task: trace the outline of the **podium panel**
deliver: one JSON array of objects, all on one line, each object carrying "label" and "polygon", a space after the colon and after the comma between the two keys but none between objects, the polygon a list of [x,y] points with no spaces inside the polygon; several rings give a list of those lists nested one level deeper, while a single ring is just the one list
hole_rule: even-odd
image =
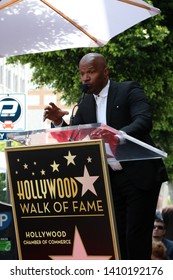
[{"label": "podium panel", "polygon": [[148,159],[167,158],[167,153],[157,148],[147,144],[139,140],[113,128],[109,126],[98,123],[94,123],[96,124],[91,124],[74,126],[70,126],[50,129],[46,129],[12,133],[8,133],[8,138],[12,140],[16,141],[24,145],[30,146],[34,145],[55,144],[65,142],[85,141],[86,140],[100,139],[104,140],[105,144],[107,158],[112,161],[122,161],[143,160]]},{"label": "podium panel", "polygon": [[92,140],[88,141],[80,141],[38,146],[23,146],[14,148],[10,147],[5,149],[12,203],[19,259],[28,260],[110,260],[120,259],[115,217],[108,174],[108,169],[105,150],[105,146],[103,140]]}]

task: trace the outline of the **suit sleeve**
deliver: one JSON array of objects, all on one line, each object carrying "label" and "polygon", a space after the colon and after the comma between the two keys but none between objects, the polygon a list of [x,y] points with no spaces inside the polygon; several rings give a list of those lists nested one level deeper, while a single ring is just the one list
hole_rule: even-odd
[{"label": "suit sleeve", "polygon": [[126,108],[128,111],[128,115],[129,123],[125,122],[121,128],[123,131],[132,136],[139,138],[150,132],[152,128],[152,115],[151,108],[149,104],[142,88],[136,82],[132,82],[128,84],[128,86],[124,92],[125,97],[124,103],[126,104]]}]

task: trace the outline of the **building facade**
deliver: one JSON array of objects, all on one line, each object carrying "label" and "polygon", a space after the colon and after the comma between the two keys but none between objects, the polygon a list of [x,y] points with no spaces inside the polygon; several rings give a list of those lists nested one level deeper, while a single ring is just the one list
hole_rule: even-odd
[{"label": "building facade", "polygon": [[[50,121],[43,122],[43,111],[45,106],[49,104],[49,102],[53,102],[63,109],[69,110],[69,115],[71,113],[71,109],[66,106],[64,102],[62,102],[61,98],[61,94],[55,95],[52,90],[45,87],[39,89],[31,83],[32,72],[28,65],[23,65],[19,64],[15,65],[6,64],[6,58],[0,58],[0,96],[6,96],[12,94],[16,95],[25,94],[26,100],[25,108],[26,122],[26,130],[32,130],[37,129],[35,130],[46,128],[50,126]],[[66,121],[69,122],[69,117],[70,116],[66,116]]]}]

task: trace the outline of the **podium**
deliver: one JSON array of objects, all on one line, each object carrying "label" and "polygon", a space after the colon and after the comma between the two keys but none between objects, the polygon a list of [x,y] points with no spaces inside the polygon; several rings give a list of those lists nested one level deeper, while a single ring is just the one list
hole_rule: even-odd
[{"label": "podium", "polygon": [[157,148],[147,144],[137,139],[110,127],[110,126],[99,123],[95,123],[93,124],[89,124],[48,129],[35,130],[22,132],[7,133],[7,137],[12,140],[20,143],[27,146],[37,145],[52,144],[62,143],[67,142],[86,141],[96,139],[101,139],[105,141],[106,154],[111,157],[121,162],[122,161],[140,160],[162,158],[167,158],[167,153]]},{"label": "podium", "polygon": [[10,189],[19,259],[30,260],[38,259],[49,260],[109,260],[121,259],[119,249],[117,232],[116,227],[116,219],[112,200],[108,169],[108,165],[109,161],[118,161],[148,159],[153,159],[161,157],[166,157],[166,153],[160,150],[102,124],[92,124],[88,125],[84,125],[43,130],[29,131],[17,133],[9,133],[8,138],[23,144],[15,148],[10,147],[5,149]]}]

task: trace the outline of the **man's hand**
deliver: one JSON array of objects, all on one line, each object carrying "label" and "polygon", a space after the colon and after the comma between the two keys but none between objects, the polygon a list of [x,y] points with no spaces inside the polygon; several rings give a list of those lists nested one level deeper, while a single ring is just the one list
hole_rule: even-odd
[{"label": "man's hand", "polygon": [[51,103],[53,102],[49,103],[49,105],[44,108],[43,120],[44,122],[47,118],[48,119],[54,122],[55,126],[61,124],[63,119],[64,114],[65,115],[67,115],[70,113],[67,111],[63,111],[59,108],[53,103]]},{"label": "man's hand", "polygon": [[110,142],[116,145],[118,145],[120,143],[120,139],[119,135],[116,135],[109,131],[105,129],[100,128],[96,128],[90,135],[90,138],[93,139],[105,139],[103,140],[107,143],[111,143]]}]

